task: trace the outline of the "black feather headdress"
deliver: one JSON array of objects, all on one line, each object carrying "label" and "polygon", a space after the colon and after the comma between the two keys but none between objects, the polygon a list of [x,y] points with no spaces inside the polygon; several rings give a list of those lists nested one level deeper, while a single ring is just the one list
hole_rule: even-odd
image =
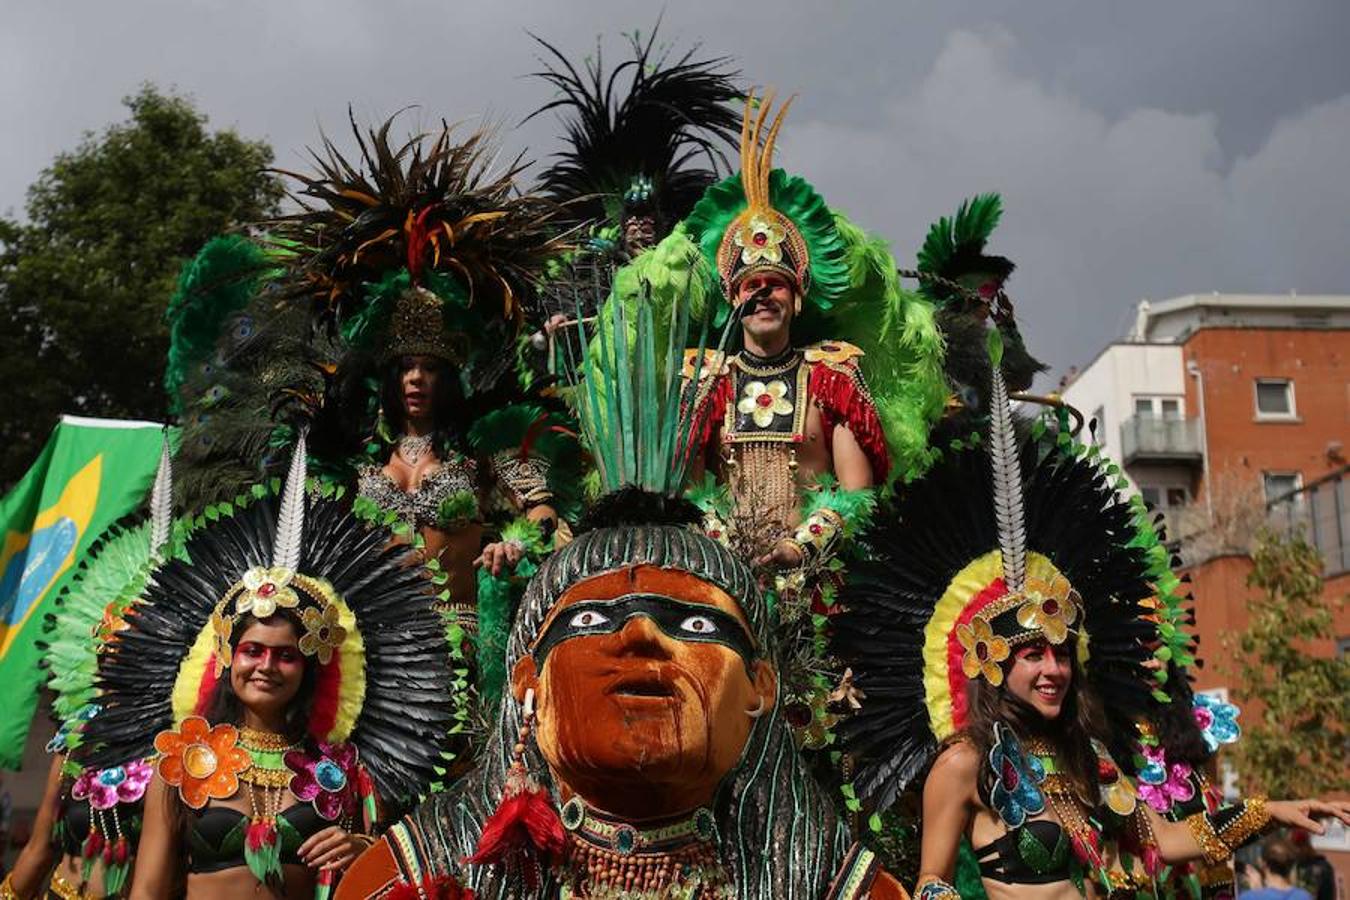
[{"label": "black feather headdress", "polygon": [[[409,548],[392,543],[389,531],[358,519],[336,498],[304,494],[303,441],[281,499],[270,495],[212,510],[214,520],[190,535],[180,556],[155,568],[143,593],[125,613],[126,627],[100,656],[96,683],[103,709],[89,725],[76,757],[80,765],[97,767],[152,755],[155,735],[201,713],[215,678],[221,677],[220,632],[215,625],[226,599],[238,592],[250,572],[287,570],[302,597],[295,611],[306,613],[301,648],[332,640],[316,654],[316,688],[306,730],[315,741],[353,743],[382,796],[397,803],[426,790],[442,760],[443,741],[452,723],[450,651],[422,569],[409,563]],[[335,612],[338,626],[321,636],[309,623],[316,584]]]},{"label": "black feather headdress", "polygon": [[557,201],[568,203],[569,216],[576,221],[618,225],[630,214],[650,215],[658,221],[657,239],[687,214],[706,189],[728,169],[722,146],[733,146],[740,130],[741,115],[731,104],[742,96],[725,57],[697,59],[698,46],[676,57],[657,49],[657,27],[644,41],[638,33],[628,36],[632,55],[606,73],[599,49],[579,70],[557,47],[535,36],[548,56],[536,76],[553,85],[559,95],[530,115],[527,119],[555,110],[563,117],[566,147],[539,179],[540,188]]},{"label": "black feather headdress", "polygon": [[[989,446],[953,450],[910,486],[893,506],[877,514],[864,539],[872,552],[850,568],[839,602],[844,611],[831,620],[833,652],[854,672],[854,682],[866,699],[858,712],[839,726],[844,748],[857,759],[855,787],[861,797],[884,809],[932,762],[944,740],[965,726],[966,686],[973,676],[1001,682],[1001,675],[979,663],[1007,656],[1010,645],[1050,631],[1045,614],[1061,614],[1060,626],[1079,633],[1088,681],[1102,699],[1112,733],[1133,735],[1134,721],[1151,708],[1153,683],[1144,667],[1158,636],[1151,562],[1139,543],[1134,506],[1116,492],[1107,473],[1095,462],[1034,441],[1015,441],[1001,377],[997,377],[994,437]],[[1072,603],[1051,607],[1033,586],[1058,583]],[[984,653],[975,645],[984,626]]]}]

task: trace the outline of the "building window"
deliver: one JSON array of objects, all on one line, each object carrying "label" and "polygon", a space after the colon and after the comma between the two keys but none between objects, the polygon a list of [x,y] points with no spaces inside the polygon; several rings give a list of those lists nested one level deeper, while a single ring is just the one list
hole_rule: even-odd
[{"label": "building window", "polygon": [[1182,403],[1181,398],[1174,396],[1134,396],[1134,412],[1136,416],[1148,418],[1159,418],[1169,420],[1174,420],[1182,418]]},{"label": "building window", "polygon": [[1285,497],[1301,488],[1301,474],[1296,472],[1264,472],[1263,477],[1263,486],[1266,503],[1270,503]]},{"label": "building window", "polygon": [[1185,487],[1172,487],[1166,489],[1165,495],[1167,508],[1172,509],[1178,509],[1186,506],[1188,501],[1188,493]]},{"label": "building window", "polygon": [[1158,487],[1146,486],[1140,487],[1140,493],[1145,502],[1153,509],[1159,508],[1161,504],[1161,491]]},{"label": "building window", "polygon": [[1293,419],[1296,415],[1293,382],[1286,379],[1257,379],[1255,385],[1256,419]]}]

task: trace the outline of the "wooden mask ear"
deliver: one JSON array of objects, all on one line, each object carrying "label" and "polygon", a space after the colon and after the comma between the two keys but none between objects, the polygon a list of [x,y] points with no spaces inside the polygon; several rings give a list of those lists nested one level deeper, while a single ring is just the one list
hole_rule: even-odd
[{"label": "wooden mask ear", "polygon": [[777,672],[769,662],[761,659],[755,662],[753,669],[753,691],[762,703],[761,712],[766,712],[773,708],[776,702],[778,682]]},{"label": "wooden mask ear", "polygon": [[538,692],[538,675],[535,661],[531,655],[525,655],[517,663],[513,670],[511,680],[511,688],[514,699],[521,704],[524,700],[526,691],[532,689]]}]

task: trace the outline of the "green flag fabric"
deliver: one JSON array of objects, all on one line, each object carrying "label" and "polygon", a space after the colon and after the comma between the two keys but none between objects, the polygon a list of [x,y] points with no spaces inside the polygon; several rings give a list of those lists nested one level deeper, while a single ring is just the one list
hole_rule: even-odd
[{"label": "green flag fabric", "polygon": [[10,493],[0,500],[0,683],[0,769],[18,769],[43,678],[37,642],[41,636],[43,619],[90,544],[114,521],[137,508],[150,489],[160,455],[161,426],[156,423],[66,416],[60,421],[35,463]]}]

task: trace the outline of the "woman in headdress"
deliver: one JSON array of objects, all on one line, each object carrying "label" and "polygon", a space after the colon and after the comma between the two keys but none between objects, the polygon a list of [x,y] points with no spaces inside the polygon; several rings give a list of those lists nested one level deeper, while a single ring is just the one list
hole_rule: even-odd
[{"label": "woman in headdress", "polygon": [[127,612],[113,651],[100,657],[97,683],[103,708],[89,723],[75,757],[82,766],[98,768],[114,760],[155,757],[131,897],[226,898],[262,890],[279,897],[327,896],[335,877],[368,843],[379,816],[377,797],[398,805],[429,789],[451,721],[449,649],[424,576],[386,530],[363,522],[330,496],[305,496],[305,443],[301,437],[279,502],[263,488],[224,509],[212,507],[209,521],[186,540],[182,557],[155,567],[144,592]]},{"label": "woman in headdress", "polygon": [[351,352],[338,367],[341,413],[361,438],[348,448],[358,462],[358,495],[417,529],[423,555],[447,574],[448,602],[472,627],[478,599],[475,566],[494,577],[510,571],[525,555],[551,550],[560,526],[550,472],[566,441],[546,400],[519,387],[513,366],[515,342],[534,283],[547,261],[561,250],[554,203],[516,191],[520,160],[496,171],[490,138],[481,131],[455,141],[449,125],[397,147],[388,140],[392,120],[364,134],[352,124],[362,159],[351,164],[326,140],[314,175],[296,175],[301,211],[268,224],[272,241],[293,251],[286,275],[289,292],[312,301],[321,319]]},{"label": "woman in headdress", "polygon": [[[1158,612],[1153,572],[1136,528],[1135,509],[1117,495],[1095,462],[1051,447],[1017,447],[994,339],[992,425],[988,446],[958,451],[941,460],[868,534],[873,560],[855,565],[840,600],[846,610],[834,619],[834,650],[854,674],[862,708],[841,726],[845,749],[857,759],[855,786],[863,801],[882,811],[925,769],[919,898],[959,897],[952,884],[961,841],[971,844],[984,888],[994,898],[1055,898],[1134,895],[1163,862],[1220,861],[1274,823],[1321,829],[1310,817],[1329,814],[1350,822],[1350,804],[1250,798],[1171,823],[1138,798],[1135,786],[1113,758],[1133,748],[1138,720],[1150,718],[1166,684],[1153,654],[1177,652],[1176,622]],[[1144,863],[1142,873],[1120,867],[1122,850]]]},{"label": "woman in headdress", "polygon": [[149,503],[150,517],[116,523],[100,536],[57,601],[57,608],[44,625],[46,648],[43,664],[50,673],[48,685],[55,696],[52,713],[59,729],[46,748],[53,757],[31,834],[12,871],[0,885],[0,900],[26,900],[39,896],[76,900],[126,896],[138,841],[143,798],[152,770],[145,757],[129,757],[97,767],[82,768],[71,755],[81,745],[88,723],[101,709],[99,692],[94,683],[97,654],[113,652],[129,605],[143,590],[150,567],[173,555],[182,535],[175,535],[171,512],[172,478],[168,438],[166,433]]}]

